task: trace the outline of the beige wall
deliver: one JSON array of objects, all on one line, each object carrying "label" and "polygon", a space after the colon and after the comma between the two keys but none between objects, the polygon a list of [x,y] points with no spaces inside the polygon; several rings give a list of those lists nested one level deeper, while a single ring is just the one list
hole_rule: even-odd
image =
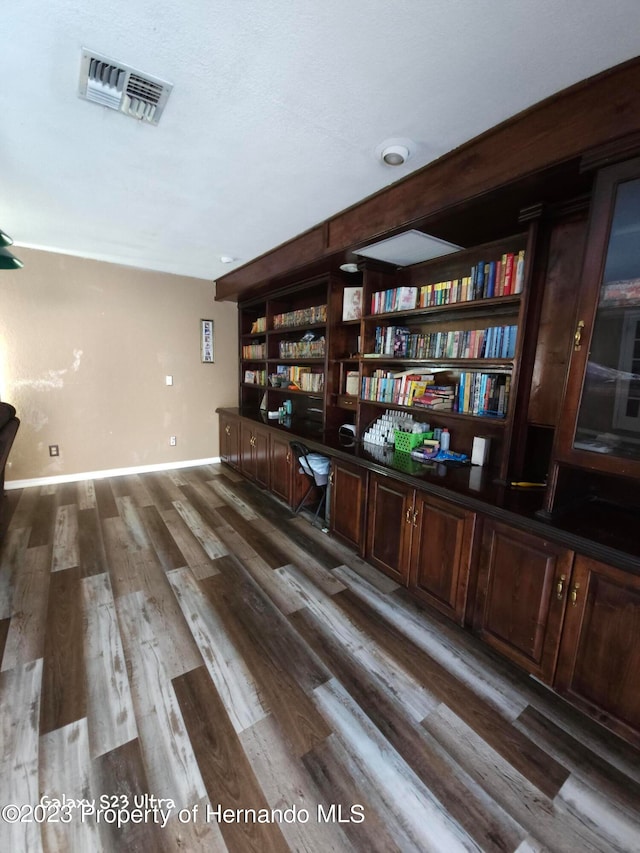
[{"label": "beige wall", "polygon": [[[0,272],[0,399],[14,404],[22,423],[8,461],[7,481],[210,458],[219,455],[217,407],[237,402],[237,308],[235,303],[215,303],[213,283],[202,280],[152,272],[23,248],[15,250],[25,265],[23,270]],[[200,318],[214,319],[215,364],[200,363]],[[60,457],[50,458],[48,445],[59,444]],[[165,385],[165,375],[173,375],[173,387]],[[177,435],[177,446],[169,446],[169,435]]]}]

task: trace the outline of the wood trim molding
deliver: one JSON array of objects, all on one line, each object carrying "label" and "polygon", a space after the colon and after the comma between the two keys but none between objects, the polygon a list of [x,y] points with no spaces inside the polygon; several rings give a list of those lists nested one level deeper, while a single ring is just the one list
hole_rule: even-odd
[{"label": "wood trim molding", "polygon": [[312,263],[414,224],[434,214],[551,167],[584,156],[583,165],[600,162],[599,158],[630,150],[640,136],[640,58],[636,58],[576,84],[520,113],[414,173],[321,223],[316,227],[268,252],[217,280],[216,300],[233,299],[276,278]]}]

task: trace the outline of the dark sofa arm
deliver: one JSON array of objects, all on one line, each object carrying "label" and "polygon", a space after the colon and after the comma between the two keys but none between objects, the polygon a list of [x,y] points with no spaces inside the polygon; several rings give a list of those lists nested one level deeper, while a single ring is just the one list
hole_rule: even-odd
[{"label": "dark sofa arm", "polygon": [[19,420],[16,416],[16,411],[14,407],[7,403],[0,403],[0,499],[4,492],[5,467],[14,440],[20,424]]}]

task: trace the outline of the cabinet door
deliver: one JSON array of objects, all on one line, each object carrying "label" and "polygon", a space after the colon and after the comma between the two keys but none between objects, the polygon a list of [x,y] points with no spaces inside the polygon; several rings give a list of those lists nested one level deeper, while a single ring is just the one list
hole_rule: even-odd
[{"label": "cabinet door", "polygon": [[220,415],[220,455],[222,460],[235,467],[238,467],[239,461],[239,421],[226,415]]},{"label": "cabinet door", "polygon": [[578,555],[576,559],[571,582],[555,688],[565,697],[640,746],[640,612],[640,577]]},{"label": "cabinet door", "polygon": [[255,479],[256,474],[255,461],[255,455],[253,450],[254,438],[253,425],[242,421],[240,427],[240,468],[242,472],[250,478]]},{"label": "cabinet door", "polygon": [[266,488],[269,483],[269,430],[247,422],[242,421],[240,431],[240,467],[243,473],[252,479],[258,484]]},{"label": "cabinet door", "polygon": [[476,514],[418,491],[415,497],[410,567],[410,587],[415,594],[426,602],[463,625],[464,619]]},{"label": "cabinet door", "polygon": [[364,514],[366,494],[367,471],[340,460],[334,460],[332,464],[331,483],[331,504],[330,521],[332,533],[361,552],[363,547],[364,533]]},{"label": "cabinet door", "polygon": [[475,628],[485,642],[532,674],[549,684],[553,680],[558,654],[568,584],[571,570],[573,553],[537,537],[492,521],[486,521],[483,532],[475,615]]},{"label": "cabinet door", "polygon": [[557,458],[575,465],[607,472],[640,476],[640,308],[640,158],[601,170],[593,196],[592,213],[581,282],[578,321],[556,449]]},{"label": "cabinet door", "polygon": [[269,460],[269,453],[270,437],[269,432],[265,429],[258,427],[253,429],[253,436],[254,440],[253,444],[255,472],[254,476],[257,484],[265,488],[269,487],[269,471],[270,467]]},{"label": "cabinet door", "polygon": [[408,585],[408,566],[413,514],[413,488],[399,481],[379,475],[371,475],[368,495],[367,541],[366,556],[368,561],[402,585]]},{"label": "cabinet door", "polygon": [[288,438],[272,434],[270,446],[270,490],[279,498],[289,504],[291,499],[292,457]]}]

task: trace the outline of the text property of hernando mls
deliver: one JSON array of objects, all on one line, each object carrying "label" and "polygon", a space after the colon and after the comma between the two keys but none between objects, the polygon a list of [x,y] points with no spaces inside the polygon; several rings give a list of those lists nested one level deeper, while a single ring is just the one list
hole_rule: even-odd
[{"label": "text property of hernando mls", "polygon": [[129,796],[125,794],[111,795],[103,794],[97,799],[51,798],[45,795],[34,805],[7,804],[0,808],[0,819],[5,823],[55,823],[68,824],[75,820],[113,825],[120,827],[132,824],[153,824],[165,827],[170,818],[175,816],[178,822],[185,824],[201,821],[222,824],[290,824],[314,822],[321,823],[362,823],[365,819],[364,805],[359,804],[345,805],[340,803],[318,804],[308,809],[294,804],[280,808],[231,808],[218,804],[197,804],[179,810],[173,800],[144,793]]}]

